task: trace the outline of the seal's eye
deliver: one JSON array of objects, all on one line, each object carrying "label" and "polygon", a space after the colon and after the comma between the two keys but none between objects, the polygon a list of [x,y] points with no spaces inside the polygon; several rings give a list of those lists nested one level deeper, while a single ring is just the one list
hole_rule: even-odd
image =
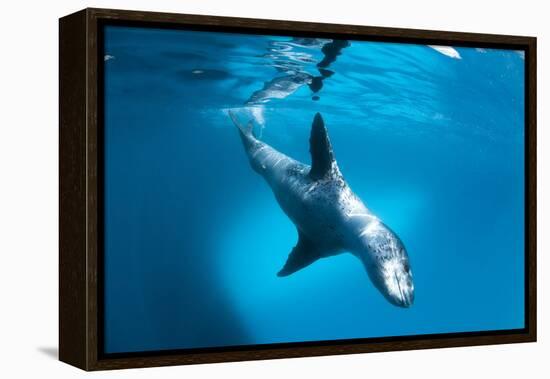
[{"label": "seal's eye", "polygon": [[406,272],[409,272],[410,271],[410,267],[408,263],[404,263],[403,267]]}]

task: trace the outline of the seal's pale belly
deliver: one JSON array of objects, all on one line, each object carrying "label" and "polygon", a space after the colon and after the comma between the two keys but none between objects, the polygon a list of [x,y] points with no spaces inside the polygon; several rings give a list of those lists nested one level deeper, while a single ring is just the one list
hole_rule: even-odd
[{"label": "seal's pale belly", "polygon": [[292,174],[287,176],[285,180],[271,187],[281,208],[297,227],[301,231],[324,248],[326,256],[337,254],[346,250],[346,242],[348,231],[341,227],[345,215],[338,205],[342,192],[329,181],[311,181],[308,177],[309,167],[305,165]]}]

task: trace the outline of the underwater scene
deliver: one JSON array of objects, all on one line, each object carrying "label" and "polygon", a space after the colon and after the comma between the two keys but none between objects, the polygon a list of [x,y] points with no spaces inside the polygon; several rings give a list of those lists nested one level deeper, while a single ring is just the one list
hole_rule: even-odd
[{"label": "underwater scene", "polygon": [[104,165],[103,352],[118,353],[224,347],[520,329],[525,325],[524,92],[525,64],[523,51],[299,37],[106,25],[103,31]]}]

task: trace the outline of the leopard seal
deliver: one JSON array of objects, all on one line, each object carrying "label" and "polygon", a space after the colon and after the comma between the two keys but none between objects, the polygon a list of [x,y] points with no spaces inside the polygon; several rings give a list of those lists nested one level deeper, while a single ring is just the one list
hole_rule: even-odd
[{"label": "leopard seal", "polygon": [[277,275],[283,277],[290,275],[308,266],[319,259],[347,252],[356,256],[365,268],[368,275],[374,285],[391,304],[406,308],[412,306],[414,299],[414,287],[412,273],[407,252],[400,238],[365,206],[361,199],[353,193],[340,171],[336,161],[326,127],[320,112],[315,115],[311,129],[310,140],[311,166],[294,160],[253,136],[253,122],[244,127],[233,112],[228,113],[237,127],[246,153],[253,170],[263,177],[271,188],[279,205],[296,227],[299,241],[291,251],[285,264]]}]

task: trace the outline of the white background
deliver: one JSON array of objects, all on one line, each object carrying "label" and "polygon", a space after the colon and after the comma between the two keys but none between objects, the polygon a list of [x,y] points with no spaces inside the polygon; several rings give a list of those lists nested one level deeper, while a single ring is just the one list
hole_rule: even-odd
[{"label": "white background", "polygon": [[84,372],[57,361],[58,199],[58,18],[87,6],[100,7],[337,23],[538,36],[538,233],[538,289],[539,343],[340,356],[132,370],[87,374],[92,376],[113,378],[250,377],[294,378],[298,376],[319,378],[341,376],[353,378],[405,377],[442,378],[487,377],[548,377],[549,369],[548,281],[549,211],[550,171],[547,167],[550,157],[550,134],[547,128],[549,99],[549,12],[544,10],[544,1],[435,1],[345,0],[309,2],[293,0],[254,1],[234,0],[76,1],[36,2],[11,0],[3,3],[0,39],[1,64],[0,77],[0,176],[0,376],[4,378],[33,377],[71,378],[84,376]]}]

